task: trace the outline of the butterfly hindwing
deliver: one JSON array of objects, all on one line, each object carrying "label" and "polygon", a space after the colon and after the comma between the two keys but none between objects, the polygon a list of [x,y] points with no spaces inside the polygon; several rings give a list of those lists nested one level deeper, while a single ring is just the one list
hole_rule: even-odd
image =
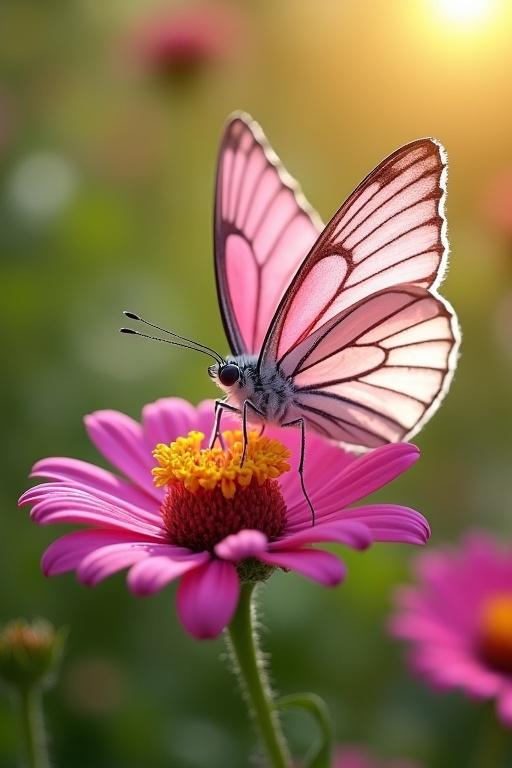
[{"label": "butterfly hindwing", "polygon": [[368,448],[409,438],[435,410],[448,386],[453,373],[457,334],[453,312],[443,301],[422,287],[405,285],[388,289],[361,300],[355,306],[341,312],[289,351],[279,362],[284,375],[292,377],[296,389],[295,404],[311,427],[331,438],[344,443]]},{"label": "butterfly hindwing", "polygon": [[278,305],[293,276],[323,229],[318,216],[304,198],[297,183],[286,172],[268,143],[259,125],[247,115],[239,114],[229,120],[221,144],[217,171],[215,217],[215,263],[218,295],[226,333],[233,354],[258,353]]}]

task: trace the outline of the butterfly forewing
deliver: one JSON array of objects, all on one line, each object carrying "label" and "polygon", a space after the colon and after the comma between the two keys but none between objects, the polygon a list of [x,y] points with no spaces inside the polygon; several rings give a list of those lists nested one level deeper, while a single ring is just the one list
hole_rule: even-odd
[{"label": "butterfly forewing", "polygon": [[283,356],[289,348],[342,311],[368,296],[387,287],[405,283],[428,287],[436,285],[444,269],[446,245],[443,211],[444,196],[445,155],[441,145],[430,139],[421,139],[402,148],[381,163],[357,188],[328,224],[297,273],[276,313],[262,350],[262,361]]},{"label": "butterfly forewing", "polygon": [[246,115],[236,115],[228,123],[222,140],[217,171],[215,223],[215,262],[218,293],[224,325],[233,354],[259,352],[276,309],[293,276],[323,229],[320,219],[304,198],[297,184],[286,172],[268,143],[259,125]]}]

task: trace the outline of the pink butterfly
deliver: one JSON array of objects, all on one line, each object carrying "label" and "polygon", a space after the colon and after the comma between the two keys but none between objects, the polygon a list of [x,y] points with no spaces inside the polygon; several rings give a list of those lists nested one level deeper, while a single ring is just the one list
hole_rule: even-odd
[{"label": "pink butterfly", "polygon": [[245,440],[248,422],[300,427],[302,451],[299,470],[303,491],[309,503],[303,479],[306,427],[348,447],[370,449],[389,442],[407,440],[418,431],[439,406],[453,376],[459,343],[458,323],[452,307],[436,292],[446,267],[448,247],[444,214],[446,155],[441,145],[433,139],[419,139],[397,150],[365,178],[325,227],[270,147],[259,125],[246,114],[236,114],[229,120],[221,143],[217,172],[215,210],[215,271],[222,319],[232,354],[225,359],[205,346],[195,344],[218,360],[208,372],[225,393],[225,399],[217,401],[214,441],[217,437],[223,409],[241,414]]}]

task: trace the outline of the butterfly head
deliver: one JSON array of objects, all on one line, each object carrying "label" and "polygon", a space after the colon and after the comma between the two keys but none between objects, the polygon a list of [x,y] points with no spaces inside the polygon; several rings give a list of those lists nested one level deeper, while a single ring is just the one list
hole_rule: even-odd
[{"label": "butterfly head", "polygon": [[233,362],[227,362],[223,364],[216,364],[209,366],[208,371],[211,378],[215,380],[222,389],[228,390],[238,382],[241,377],[241,373],[239,365]]}]

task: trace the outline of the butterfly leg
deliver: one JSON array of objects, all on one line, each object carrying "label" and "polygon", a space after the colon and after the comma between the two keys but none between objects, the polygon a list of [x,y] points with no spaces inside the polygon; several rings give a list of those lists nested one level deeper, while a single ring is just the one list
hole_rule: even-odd
[{"label": "butterfly leg", "polygon": [[281,425],[283,427],[299,426],[301,431],[301,448],[298,472],[300,477],[300,481],[303,494],[311,512],[312,522],[312,526],[315,526],[316,517],[314,508],[306,489],[304,479],[304,466],[306,442],[305,425],[304,419],[301,417]]},{"label": "butterfly leg", "polygon": [[226,410],[235,413],[240,414],[240,410],[229,404],[224,400],[215,400],[215,408],[214,423],[209,443],[209,448],[212,449],[218,437],[222,450],[224,450],[224,445],[222,436],[220,430],[220,423],[223,411]]},{"label": "butterfly leg", "polygon": [[241,459],[240,466],[243,466],[246,457],[248,442],[248,437],[247,416],[249,408],[260,417],[264,418],[263,412],[259,409],[249,400],[245,400],[243,405],[242,416],[243,440],[243,450]]}]

